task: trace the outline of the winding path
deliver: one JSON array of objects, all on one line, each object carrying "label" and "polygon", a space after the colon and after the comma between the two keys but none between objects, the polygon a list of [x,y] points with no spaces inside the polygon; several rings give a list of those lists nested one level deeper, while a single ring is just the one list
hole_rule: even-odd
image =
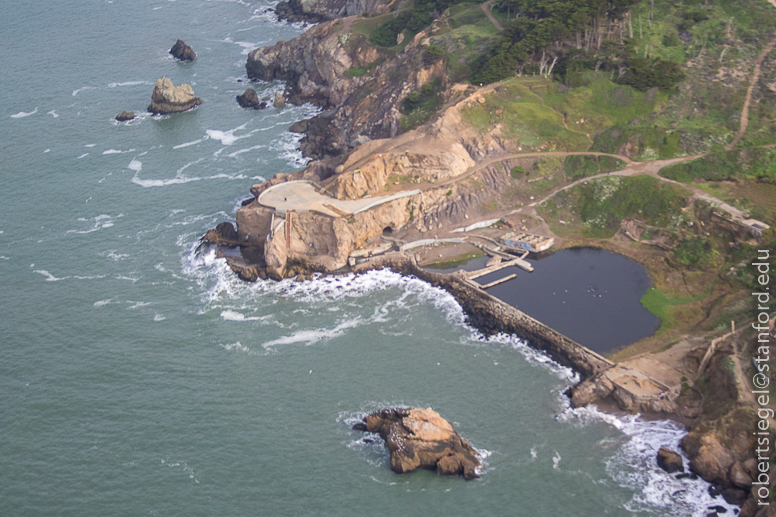
[{"label": "winding path", "polygon": [[[753,73],[742,110],[740,121],[740,128],[733,141],[726,146],[726,150],[731,150],[736,146],[743,136],[747,128],[749,119],[749,108],[751,101],[753,91],[760,77],[762,63],[767,55],[771,52],[776,44],[776,38],[761,52],[756,61]],[[769,0],[773,4],[776,8],[776,0]]]}]

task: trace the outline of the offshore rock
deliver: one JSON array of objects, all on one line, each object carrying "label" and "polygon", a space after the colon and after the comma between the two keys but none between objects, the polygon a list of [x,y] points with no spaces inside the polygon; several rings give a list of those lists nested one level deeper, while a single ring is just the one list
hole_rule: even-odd
[{"label": "offshore rock", "polygon": [[131,112],[123,111],[114,118],[118,121],[127,121],[132,120],[136,117],[135,116],[134,112]]},{"label": "offshore rock", "polygon": [[192,48],[186,44],[182,39],[178,39],[169,52],[172,55],[177,59],[184,61],[192,61],[196,59],[196,55]]},{"label": "offshore rock", "polygon": [[236,99],[239,105],[244,108],[261,109],[265,108],[267,106],[266,102],[261,102],[256,91],[251,88],[249,88],[241,95],[236,96]]},{"label": "offshore rock", "polygon": [[286,102],[286,101],[282,93],[278,92],[275,92],[274,100],[273,104],[275,108],[281,108],[285,106]]},{"label": "offshore rock", "polygon": [[461,475],[468,480],[478,477],[476,469],[481,464],[474,449],[454,431],[451,425],[430,408],[391,408],[372,413],[365,418],[363,424],[357,424],[353,429],[378,433],[384,439],[391,454],[390,466],[395,473],[413,472],[419,468],[434,470],[443,475]]},{"label": "offshore rock", "polygon": [[155,114],[166,114],[186,111],[198,105],[202,104],[202,99],[195,97],[193,90],[190,85],[186,84],[176,87],[169,78],[165,77],[157,79],[152,96],[152,101],[148,108],[148,111]]}]

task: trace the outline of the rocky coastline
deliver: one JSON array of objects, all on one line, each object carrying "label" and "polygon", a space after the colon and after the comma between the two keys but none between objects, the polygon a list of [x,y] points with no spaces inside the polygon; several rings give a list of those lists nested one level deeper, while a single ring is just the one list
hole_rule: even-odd
[{"label": "rocky coastline", "polygon": [[[696,349],[683,360],[702,364],[697,354],[709,350],[705,372],[709,394],[701,398],[689,385],[665,396],[642,399],[618,388],[607,373],[615,364],[467,283],[463,276],[432,273],[419,266],[413,255],[400,252],[358,263],[347,260],[355,253],[375,245],[384,232],[409,227],[420,233],[448,230],[466,223],[484,201],[480,189],[446,183],[437,187],[433,184],[461,174],[493,157],[515,152],[515,145],[496,131],[478,135],[461,121],[461,109],[484,100],[473,88],[450,89],[443,62],[430,60],[424,54],[433,25],[420,33],[400,52],[390,56],[368,44],[364,36],[343,31],[342,17],[387,9],[390,3],[293,0],[279,3],[276,11],[282,19],[320,23],[293,40],[251,51],[246,66],[249,78],[256,81],[286,81],[285,99],[294,104],[312,102],[324,109],[317,117],[294,124],[292,131],[302,133],[301,152],[314,160],[304,169],[291,174],[277,174],[272,180],[251,188],[252,197],[238,210],[236,224],[222,223],[202,239],[216,247],[239,247],[241,255],[226,255],[227,264],[244,280],[296,278],[304,281],[317,273],[364,272],[385,267],[401,274],[414,276],[451,293],[466,313],[468,323],[486,335],[505,332],[516,335],[582,375],[582,381],[567,392],[573,406],[613,404],[622,411],[647,413],[689,422],[689,432],[681,446],[690,459],[689,470],[709,482],[729,503],[741,505],[741,516],[772,516],[769,509],[758,508],[750,484],[758,475],[750,429],[754,429],[756,415],[744,400],[727,365],[736,348],[732,338],[718,347]],[[425,189],[370,210],[335,218],[311,211],[278,210],[258,202],[262,194],[282,183],[305,181],[337,200],[352,201],[389,191],[395,177],[409,177],[425,183]],[[444,85],[446,108],[421,129],[402,131],[399,108],[405,96],[437,78]],[[471,178],[498,189],[499,169],[493,164]],[[682,462],[661,449],[666,471],[682,472]],[[381,421],[398,421],[403,416],[388,409]],[[347,76],[351,69],[370,69],[373,74]],[[776,479],[776,469],[771,465],[770,480]],[[429,152],[442,147],[444,152]]]}]

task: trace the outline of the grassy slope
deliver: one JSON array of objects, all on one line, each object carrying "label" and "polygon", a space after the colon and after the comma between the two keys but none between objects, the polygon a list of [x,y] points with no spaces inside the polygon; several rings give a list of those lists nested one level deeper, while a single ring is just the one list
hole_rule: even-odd
[{"label": "grassy slope", "polygon": [[[533,76],[515,77],[502,84],[481,103],[462,110],[465,121],[482,133],[496,130],[519,151],[536,150],[601,151],[626,155],[639,161],[721,151],[738,131],[740,116],[754,61],[776,29],[776,10],[762,0],[716,0],[712,2],[685,1],[678,7],[675,2],[656,0],[654,21],[648,22],[649,0],[644,0],[633,8],[634,45],[639,54],[685,62],[687,78],[675,91],[640,91],[612,82],[615,73],[585,71],[572,88],[551,79]],[[564,239],[566,245],[595,245],[621,252],[647,265],[656,286],[644,298],[642,303],[663,320],[663,326],[655,337],[645,340],[616,356],[660,348],[668,341],[694,328],[713,329],[734,318],[742,322],[748,315],[749,303],[745,295],[747,249],[729,249],[730,235],[702,226],[693,208],[669,203],[660,217],[645,217],[638,209],[625,215],[639,219],[676,238],[706,243],[708,260],[688,268],[674,253],[612,237],[616,229],[610,218],[624,215],[605,203],[598,207],[600,218],[583,217],[582,212],[593,188],[583,185],[562,194],[540,209],[553,231]],[[429,40],[443,48],[451,82],[467,81],[475,61],[499,34],[477,5],[465,4],[450,7]],[[497,202],[502,207],[519,206],[577,178],[611,168],[611,164],[548,158],[507,164],[526,167]],[[776,183],[765,183],[749,174],[739,174],[721,181],[698,180],[693,175],[677,179],[691,183],[741,208],[751,209],[776,228]],[[776,82],[776,59],[766,58],[750,111],[750,125],[738,147],[776,143],[776,92],[768,88]],[[390,14],[354,23],[352,32],[368,36]],[[687,198],[686,193],[668,186],[656,196]],[[621,183],[623,200],[638,195],[637,191],[629,192],[630,180]],[[680,30],[691,34],[689,45],[676,40]],[[504,25],[507,15],[497,9],[493,13]],[[693,12],[703,13],[699,21],[693,21]]]}]

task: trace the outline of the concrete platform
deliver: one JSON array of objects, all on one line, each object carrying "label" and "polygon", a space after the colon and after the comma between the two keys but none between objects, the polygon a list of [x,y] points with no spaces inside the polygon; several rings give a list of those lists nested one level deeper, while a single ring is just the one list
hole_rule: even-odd
[{"label": "concrete platform", "polygon": [[309,211],[314,211],[334,218],[345,217],[364,211],[387,202],[417,194],[418,190],[405,191],[389,196],[368,197],[357,200],[339,200],[321,192],[315,185],[307,181],[300,180],[282,183],[271,187],[260,194],[258,198],[259,204],[283,212],[293,210],[298,212]]}]

